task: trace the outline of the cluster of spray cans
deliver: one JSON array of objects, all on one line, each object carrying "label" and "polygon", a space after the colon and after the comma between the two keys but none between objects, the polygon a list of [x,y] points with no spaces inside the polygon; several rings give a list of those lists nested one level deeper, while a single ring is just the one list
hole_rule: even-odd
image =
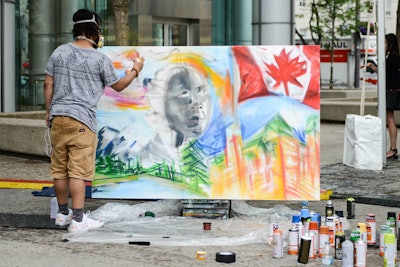
[{"label": "cluster of spray cans", "polygon": [[[332,201],[328,201],[326,206],[325,215],[326,219],[323,225],[321,221],[321,214],[317,213],[310,213],[308,206],[308,202],[304,201],[299,214],[294,214],[292,217],[292,225],[288,232],[288,255],[297,255],[299,263],[305,264],[309,262],[309,260],[321,258],[323,265],[332,265],[334,258],[338,259],[342,259],[342,244],[345,240],[345,236],[343,230],[343,211],[334,211],[334,209]],[[282,238],[282,231],[277,228],[273,231],[273,256],[278,258],[283,257]]]},{"label": "cluster of spray cans", "polygon": [[[300,213],[292,216],[292,225],[288,232],[288,248],[287,253],[290,255],[297,255],[299,263],[306,264],[310,260],[320,258],[323,266],[333,265],[334,260],[341,260],[341,267],[366,267],[367,246],[375,246],[379,243],[379,252],[383,259],[383,266],[388,267],[395,266],[397,259],[397,250],[400,249],[400,231],[400,213],[397,221],[395,212],[389,212],[386,223],[382,225],[379,233],[377,235],[377,224],[374,214],[367,214],[365,221],[357,223],[356,229],[351,230],[349,239],[347,239],[343,229],[344,215],[342,210],[335,210],[332,201],[328,199],[325,209],[325,220],[321,223],[321,215],[317,213],[310,214],[308,207],[308,203],[304,201],[301,208]],[[270,240],[273,245],[273,257],[280,258],[284,257],[282,229],[280,230],[277,223],[270,223]],[[355,219],[355,201],[352,197],[347,200],[347,219]]]}]

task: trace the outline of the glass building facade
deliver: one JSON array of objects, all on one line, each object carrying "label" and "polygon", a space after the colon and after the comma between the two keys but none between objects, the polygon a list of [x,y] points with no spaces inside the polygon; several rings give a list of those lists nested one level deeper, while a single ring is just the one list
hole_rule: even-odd
[{"label": "glass building facade", "polygon": [[[72,41],[72,16],[77,9],[84,8],[96,11],[102,17],[102,27],[104,31],[106,45],[115,45],[115,36],[114,32],[115,18],[112,0],[17,0],[15,4],[16,24],[16,78],[16,111],[40,110],[44,109],[43,86],[45,65],[54,48],[63,43]],[[182,5],[181,1],[151,1],[129,0],[129,44],[133,46],[153,45],[158,46],[199,45],[210,45],[211,7],[211,1],[186,0],[186,4]],[[207,37],[200,40],[200,34]],[[185,7],[179,9],[179,5]]]},{"label": "glass building facade", "polygon": [[[101,16],[106,45],[110,46],[115,45],[115,16],[113,6],[113,0],[0,0],[1,18],[0,23],[1,43],[1,92],[0,112],[44,110],[43,86],[45,65],[53,50],[60,44],[72,41],[72,16],[79,8],[86,8],[95,11]],[[269,14],[277,14],[266,7],[272,3],[267,0],[129,0],[129,46],[160,46],[239,45],[265,44],[259,32],[266,27],[275,24],[263,19],[261,17]],[[291,12],[287,12],[287,8],[293,9],[293,0],[281,0],[280,5],[283,14],[291,16]],[[280,25],[289,25],[294,24],[294,17]],[[15,18],[6,18],[14,14]],[[9,27],[14,27],[14,31],[10,31]],[[278,20],[282,20],[282,16],[278,16]],[[290,40],[284,44],[291,44]],[[11,77],[15,77],[15,81]]]}]

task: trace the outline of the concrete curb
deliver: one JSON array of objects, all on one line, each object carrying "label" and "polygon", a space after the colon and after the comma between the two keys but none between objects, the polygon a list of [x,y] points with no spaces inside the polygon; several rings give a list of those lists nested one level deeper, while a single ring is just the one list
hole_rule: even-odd
[{"label": "concrete curb", "polygon": [[44,120],[30,119],[8,118],[0,118],[0,150],[9,152],[25,154],[39,156],[46,156],[45,149],[45,142],[44,138],[47,127],[46,128]]}]

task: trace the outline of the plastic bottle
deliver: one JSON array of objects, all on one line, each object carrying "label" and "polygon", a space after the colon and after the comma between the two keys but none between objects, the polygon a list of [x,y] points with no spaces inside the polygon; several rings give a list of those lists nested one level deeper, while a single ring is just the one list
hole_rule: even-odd
[{"label": "plastic bottle", "polygon": [[329,242],[325,242],[324,248],[323,250],[322,265],[324,266],[328,266],[333,265],[333,255],[330,243]]},{"label": "plastic bottle", "polygon": [[50,204],[50,217],[51,219],[55,219],[59,210],[57,199],[58,198],[54,197],[52,199],[51,197]]}]

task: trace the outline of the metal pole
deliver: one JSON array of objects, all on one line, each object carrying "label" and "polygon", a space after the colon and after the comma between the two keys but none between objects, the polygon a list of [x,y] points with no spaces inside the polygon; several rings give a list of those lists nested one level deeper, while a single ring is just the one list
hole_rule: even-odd
[{"label": "metal pole", "polygon": [[16,88],[15,77],[15,4],[16,0],[3,0],[1,3],[1,37],[1,65],[2,63],[1,72],[2,77],[1,80],[1,112],[15,112],[15,92]]},{"label": "metal pole", "polygon": [[4,58],[4,26],[3,28],[4,22],[4,0],[0,0],[0,113],[4,111],[5,107],[4,109],[5,88],[3,71],[4,63],[3,64]]},{"label": "metal pole", "polygon": [[[373,5],[369,8],[368,17],[367,34],[365,50],[364,61],[363,77],[362,88],[361,98],[360,111],[360,115],[363,116],[364,116],[365,104],[365,93],[366,73],[366,68],[368,60],[369,50],[370,32],[371,14],[373,9]],[[370,3],[371,5],[373,4],[371,3]]]},{"label": "metal pole", "polygon": [[[359,71],[360,65],[360,41],[359,32],[357,31],[353,33],[354,51],[355,68],[354,71],[354,86],[355,88],[359,88],[360,84],[359,79],[360,81],[360,69]],[[356,0],[356,25],[359,25],[360,9],[360,5],[359,1],[361,0]]]},{"label": "metal pole", "polygon": [[385,61],[385,4],[385,0],[377,0],[377,27],[378,29],[377,34],[377,38],[378,72],[378,84],[377,88],[378,92],[378,117],[380,117],[382,121],[382,160],[384,166],[386,166],[386,90]]}]

